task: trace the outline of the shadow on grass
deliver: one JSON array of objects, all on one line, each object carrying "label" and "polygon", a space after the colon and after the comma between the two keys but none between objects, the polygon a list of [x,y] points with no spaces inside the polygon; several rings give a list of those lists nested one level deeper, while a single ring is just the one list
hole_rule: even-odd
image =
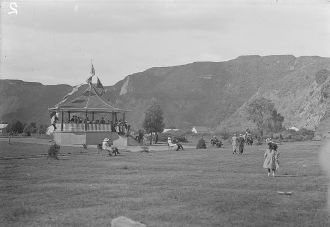
[{"label": "shadow on grass", "polygon": [[119,157],[125,157],[126,155],[119,153],[121,154],[114,155],[113,153],[111,156],[107,154],[104,155],[104,157],[112,158]]},{"label": "shadow on grass", "polygon": [[29,207],[21,206],[23,207],[17,207],[10,212],[9,212],[6,214],[5,215],[4,220],[10,222],[14,222],[19,220],[17,219],[23,218],[36,216],[37,212],[36,210]]}]

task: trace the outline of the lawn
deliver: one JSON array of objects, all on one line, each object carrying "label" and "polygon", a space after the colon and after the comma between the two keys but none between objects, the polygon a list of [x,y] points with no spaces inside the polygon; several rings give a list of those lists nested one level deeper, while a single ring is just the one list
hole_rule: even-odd
[{"label": "lawn", "polygon": [[[84,154],[81,148],[62,147],[60,160],[46,159],[47,145],[16,143],[10,145],[5,142],[0,142],[0,156],[5,158],[0,159],[0,223],[5,226],[109,226],[113,218],[123,215],[151,226],[330,226],[330,221],[326,208],[327,188],[328,182],[318,163],[318,155],[321,143],[309,142],[286,143],[279,146],[281,166],[278,177],[267,177],[266,171],[262,167],[264,146],[256,146],[248,147],[242,156],[232,156],[230,144],[220,149],[173,151],[156,151],[148,153],[124,152],[118,157],[108,157],[104,154],[98,154],[96,150],[90,149]],[[291,191],[293,195],[279,195],[276,191]]]}]

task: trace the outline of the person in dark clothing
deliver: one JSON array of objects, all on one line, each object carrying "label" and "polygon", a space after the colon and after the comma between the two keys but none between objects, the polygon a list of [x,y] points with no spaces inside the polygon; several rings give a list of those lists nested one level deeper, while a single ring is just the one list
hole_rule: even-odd
[{"label": "person in dark clothing", "polygon": [[243,154],[244,149],[244,145],[245,141],[243,136],[241,133],[238,139],[239,150],[239,154]]},{"label": "person in dark clothing", "polygon": [[138,141],[140,144],[143,138],[144,134],[143,130],[140,129],[138,132]]},{"label": "person in dark clothing", "polygon": [[155,144],[157,144],[158,140],[158,134],[156,132],[155,139]]}]

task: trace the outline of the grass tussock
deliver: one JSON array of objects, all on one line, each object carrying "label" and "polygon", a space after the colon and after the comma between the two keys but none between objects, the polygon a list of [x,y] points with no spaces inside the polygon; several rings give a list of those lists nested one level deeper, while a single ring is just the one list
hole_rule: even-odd
[{"label": "grass tussock", "polygon": [[49,147],[48,152],[48,158],[52,158],[58,160],[58,155],[60,151],[60,146],[58,144],[54,143],[53,145],[52,143]]}]

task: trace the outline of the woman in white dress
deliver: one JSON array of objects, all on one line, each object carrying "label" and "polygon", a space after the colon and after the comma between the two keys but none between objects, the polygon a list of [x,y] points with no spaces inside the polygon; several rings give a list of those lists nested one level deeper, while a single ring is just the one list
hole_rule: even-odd
[{"label": "woman in white dress", "polygon": [[273,143],[270,139],[267,139],[266,142],[268,146],[268,147],[265,152],[264,157],[265,159],[262,167],[268,170],[268,175],[269,177],[272,170],[272,176],[275,177],[276,170],[279,168],[279,151],[277,151],[277,144]]}]

